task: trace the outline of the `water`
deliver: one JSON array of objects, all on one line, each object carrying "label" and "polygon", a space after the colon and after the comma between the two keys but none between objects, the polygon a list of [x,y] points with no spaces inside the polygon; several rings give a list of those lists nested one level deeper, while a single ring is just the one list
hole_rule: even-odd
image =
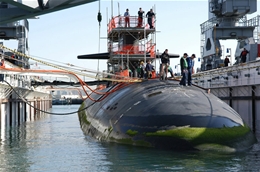
[{"label": "water", "polygon": [[[79,125],[77,114],[63,116],[61,115],[47,115],[36,121],[32,122],[28,122],[20,126],[12,128],[7,131],[1,131],[0,154],[0,171],[9,172],[73,172],[101,172],[114,171],[118,172],[122,171],[126,172],[130,171],[143,172],[180,171],[224,171],[228,172],[247,171],[260,171],[260,144],[255,144],[251,150],[245,152],[239,153],[226,154],[213,152],[181,152],[165,151],[143,148],[129,146],[110,143],[101,143],[94,140],[83,135]],[[74,105],[70,106],[54,106],[51,111],[57,113],[77,111],[79,106]]]}]

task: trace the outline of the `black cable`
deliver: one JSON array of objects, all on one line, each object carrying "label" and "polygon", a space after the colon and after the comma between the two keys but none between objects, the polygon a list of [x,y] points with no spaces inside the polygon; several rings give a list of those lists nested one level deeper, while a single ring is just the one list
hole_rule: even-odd
[{"label": "black cable", "polygon": [[[41,112],[43,112],[47,114],[56,115],[70,115],[76,113],[78,113],[84,110],[85,110],[97,102],[94,102],[88,106],[80,110],[72,112],[66,113],[61,113],[63,114],[59,113],[54,113],[45,111],[38,108],[37,108],[29,103],[29,102],[19,95],[13,87],[8,82],[4,80],[4,82],[8,84],[9,86],[10,87],[11,87],[15,94],[18,95],[18,96],[20,99],[31,107]],[[100,99],[102,97],[101,95]]]}]

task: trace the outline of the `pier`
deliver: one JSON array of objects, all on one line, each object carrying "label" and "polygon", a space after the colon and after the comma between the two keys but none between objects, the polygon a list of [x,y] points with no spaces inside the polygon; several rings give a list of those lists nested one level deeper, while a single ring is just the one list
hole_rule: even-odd
[{"label": "pier", "polygon": [[225,67],[197,73],[193,75],[193,79],[195,84],[206,89],[210,89],[210,93],[215,95],[228,104],[235,110],[239,113],[248,126],[256,133],[260,133],[260,60],[252,61],[247,63]]},{"label": "pier", "polygon": [[40,118],[44,111],[48,111],[52,106],[52,102],[51,104],[52,99],[48,93],[44,93],[43,91],[37,91],[24,88],[20,88],[18,87],[14,88],[10,88],[7,84],[3,83],[0,84],[0,89],[2,92],[1,96],[0,117],[0,127],[1,131],[7,128],[12,126],[16,126],[28,121],[33,121]]}]

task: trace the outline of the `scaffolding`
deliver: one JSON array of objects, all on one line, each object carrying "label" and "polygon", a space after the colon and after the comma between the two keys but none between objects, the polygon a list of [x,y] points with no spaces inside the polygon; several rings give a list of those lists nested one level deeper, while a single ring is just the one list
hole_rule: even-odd
[{"label": "scaffolding", "polygon": [[108,25],[107,34],[108,42],[107,40],[108,46],[107,45],[110,56],[108,63],[112,67],[111,71],[117,72],[121,69],[130,69],[131,71],[135,71],[140,62],[143,61],[145,64],[147,60],[153,61],[156,57],[156,28],[155,24],[156,24],[155,18],[152,19],[152,28],[150,28],[150,24],[146,23],[146,18],[143,18],[141,25],[138,22],[138,16],[129,16],[129,25],[130,26],[126,27],[125,18],[119,15],[119,16],[112,17],[109,21]]}]

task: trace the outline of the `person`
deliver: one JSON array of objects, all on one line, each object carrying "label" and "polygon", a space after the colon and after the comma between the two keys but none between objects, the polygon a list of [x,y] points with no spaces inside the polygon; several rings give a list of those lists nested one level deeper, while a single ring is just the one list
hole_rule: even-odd
[{"label": "person", "polygon": [[151,30],[153,27],[153,17],[156,15],[154,14],[152,9],[149,9],[151,10],[147,12],[146,17],[148,17],[147,21],[148,19],[148,23],[149,25]]},{"label": "person", "polygon": [[145,69],[147,74],[147,78],[152,78],[152,72],[154,69],[153,65],[151,64],[151,60],[148,60],[147,65],[146,63],[146,68]]},{"label": "person", "polygon": [[139,77],[142,78],[144,78],[145,74],[145,68],[144,63],[142,60],[140,63],[139,70],[140,68],[140,73]]},{"label": "person", "polygon": [[230,62],[228,57],[227,55],[224,61],[225,67],[227,67]]},{"label": "person", "polygon": [[[1,67],[5,67],[4,60],[5,59],[1,59],[0,65]],[[0,82],[3,82],[4,80],[4,74],[0,74]]]},{"label": "person", "polygon": [[245,63],[246,61],[246,57],[249,52],[245,47],[244,49],[241,53],[240,55],[241,61],[241,63]]},{"label": "person", "polygon": [[163,79],[163,74],[165,70],[165,73],[165,75],[167,79],[167,75],[168,71],[166,71],[166,68],[167,70],[170,63],[169,55],[168,53],[168,49],[165,49],[165,51],[163,53],[160,58],[161,58],[161,62],[162,64],[161,66],[160,79]]},{"label": "person", "polygon": [[182,78],[179,84],[180,85],[186,86],[186,81],[187,69],[188,65],[186,59],[188,55],[186,54],[188,53],[184,53],[183,57],[181,57],[180,62],[181,72]]},{"label": "person", "polygon": [[125,68],[127,69],[129,73],[129,77],[132,77],[133,73],[131,69],[129,67]]},{"label": "person", "polygon": [[141,7],[140,9],[139,7],[138,16],[138,23],[137,27],[142,27],[143,20],[143,16],[144,12]]},{"label": "person", "polygon": [[192,77],[191,77],[194,72],[194,58],[196,57],[195,54],[194,55],[193,53],[191,57],[187,57],[186,60],[188,65],[187,69],[188,79],[188,85],[191,86],[192,84]]},{"label": "person", "polygon": [[124,12],[125,22],[125,27],[128,27],[126,26],[130,27],[130,16],[129,11],[127,8],[125,14]]},{"label": "person", "polygon": [[171,66],[168,66],[168,72],[170,72],[171,76],[171,78],[174,78],[173,70],[172,70]]}]

